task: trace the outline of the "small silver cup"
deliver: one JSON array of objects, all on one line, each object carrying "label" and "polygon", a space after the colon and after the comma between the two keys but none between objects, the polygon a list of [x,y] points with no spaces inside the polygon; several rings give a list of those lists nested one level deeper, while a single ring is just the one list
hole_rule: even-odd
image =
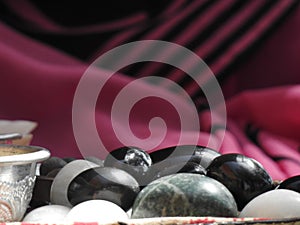
[{"label": "small silver cup", "polygon": [[45,148],[34,146],[25,146],[4,144],[0,144],[0,222],[12,222],[21,221],[26,211],[32,197],[32,193],[35,182],[37,163],[45,160],[50,157],[50,152]]}]

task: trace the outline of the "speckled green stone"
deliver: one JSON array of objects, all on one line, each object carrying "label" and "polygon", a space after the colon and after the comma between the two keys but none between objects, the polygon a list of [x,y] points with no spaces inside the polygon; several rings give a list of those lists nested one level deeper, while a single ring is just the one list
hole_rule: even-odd
[{"label": "speckled green stone", "polygon": [[169,216],[205,216],[228,217],[236,217],[238,214],[236,203],[232,195],[224,185],[214,179],[198,174],[180,173],[160,178],[152,182],[143,189],[138,195],[134,203],[132,210],[132,218],[168,217]]}]

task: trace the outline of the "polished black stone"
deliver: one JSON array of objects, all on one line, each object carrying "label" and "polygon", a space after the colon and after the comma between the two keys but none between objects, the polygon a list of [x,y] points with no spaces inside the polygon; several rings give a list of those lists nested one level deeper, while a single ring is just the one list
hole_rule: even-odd
[{"label": "polished black stone", "polygon": [[140,148],[133,146],[125,146],[116,149],[110,152],[107,156],[104,161],[104,166],[112,166],[117,163],[120,162],[126,163],[126,164],[139,167],[143,167],[148,168],[152,163],[151,157],[150,156],[147,152]]},{"label": "polished black stone", "polygon": [[144,185],[145,176],[149,168],[152,164],[152,161],[149,154],[145,151],[143,149],[136,147],[131,146],[127,147],[122,147],[115,150],[111,152],[107,156],[104,161],[104,166],[107,167],[111,167],[118,168],[127,172],[133,176],[138,182],[141,186],[145,186]]},{"label": "polished black stone", "polygon": [[236,217],[238,213],[235,201],[232,195],[226,187],[219,182],[211,178],[199,174],[183,173],[166,176],[158,179],[152,182],[143,189],[138,195],[132,208],[132,218],[168,217],[169,216],[207,216],[230,217]]},{"label": "polished black stone", "polygon": [[58,168],[51,170],[47,175],[47,177],[51,178],[55,178],[57,174],[58,174],[61,169],[62,168]]},{"label": "polished black stone", "polygon": [[131,175],[124,171],[116,168],[108,167],[99,167],[85,171],[79,175],[70,183],[68,191],[68,198],[70,203],[74,205],[87,200],[98,199],[107,200],[112,202],[118,205],[126,211],[130,209],[136,197],[140,190],[139,185],[135,179]]},{"label": "polished black stone", "polygon": [[131,148],[127,150],[127,151],[124,158],[124,162],[128,164],[129,165],[136,166],[144,168],[145,171],[151,166],[152,162],[151,158],[149,154],[143,150],[136,148]]},{"label": "polished black stone", "polygon": [[68,163],[62,159],[58,157],[53,156],[49,158],[48,159],[41,163],[40,168],[40,175],[45,176],[46,176],[53,170],[61,169],[63,167]]},{"label": "polished black stone", "polygon": [[174,146],[158,150],[150,153],[151,159],[152,157],[153,164],[160,162],[169,158],[183,157],[187,157],[186,161],[192,161],[201,165],[202,167],[207,168],[210,163],[211,163],[213,159],[220,155],[221,154],[214,150],[207,147],[202,146],[188,145],[182,145],[180,146]]},{"label": "polished black stone", "polygon": [[202,167],[206,169],[211,163],[215,158],[221,155],[220,153],[212,149],[206,147],[198,146],[197,147],[194,152],[190,161],[195,162],[202,166]]},{"label": "polished black stone", "polygon": [[206,147],[201,146],[189,145],[182,145],[180,146],[175,146],[166,148],[150,153],[151,158],[152,158],[154,163],[150,168],[147,175],[148,175],[149,180],[154,180],[160,177],[172,174],[184,172],[191,173],[196,173],[205,175],[207,166],[212,162],[214,158],[215,158],[221,155],[214,150]]},{"label": "polished black stone", "polygon": [[181,163],[171,166],[159,171],[153,176],[152,180],[155,180],[161,177],[162,177],[178,173],[191,173],[204,175],[206,174],[206,170],[201,166],[197,164],[192,162],[188,162],[188,163],[181,164]]},{"label": "polished black stone", "polygon": [[270,176],[260,163],[253,159],[239,154],[224,154],[214,159],[213,161],[207,169],[207,176],[208,176],[217,180],[224,184],[231,192],[235,198],[240,211],[250,200],[259,195],[269,190],[273,189],[273,182]]},{"label": "polished black stone", "polygon": [[279,184],[276,188],[279,189],[287,189],[295,191],[299,193],[300,193],[300,175],[295,175],[297,176],[293,176],[288,178],[284,180],[280,183]]},{"label": "polished black stone", "polygon": [[176,157],[168,158],[162,161],[152,165],[149,169],[148,173],[147,174],[149,179],[147,180],[151,181],[155,180],[161,177],[173,174],[180,173],[193,173],[205,175],[206,171],[202,166],[195,162],[191,161],[190,162],[191,156],[178,156]]}]

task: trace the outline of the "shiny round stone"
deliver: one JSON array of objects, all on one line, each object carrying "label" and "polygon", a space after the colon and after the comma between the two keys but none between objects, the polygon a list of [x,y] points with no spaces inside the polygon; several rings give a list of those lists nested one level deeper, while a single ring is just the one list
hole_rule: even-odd
[{"label": "shiny round stone", "polygon": [[294,191],[281,189],[272,190],[262,194],[258,196],[252,200],[244,207],[239,216],[242,217],[250,217],[271,218],[280,218],[278,219],[286,218],[299,217],[300,213],[300,194]]},{"label": "shiny round stone", "polygon": [[128,146],[124,146],[114,150],[108,155],[107,156],[104,162],[105,167],[106,166],[112,166],[118,162],[122,162],[132,166],[135,166],[140,167],[146,169],[150,166],[151,166],[152,162],[150,155],[147,152],[140,148],[132,146],[126,147]]},{"label": "shiny round stone", "polygon": [[26,217],[23,218],[23,222],[38,223],[43,223],[48,224],[52,223],[53,224],[62,222],[71,209],[71,208],[65,206],[59,205],[46,205],[34,209],[24,216]]},{"label": "shiny round stone", "polygon": [[253,159],[239,154],[224,154],[214,159],[207,169],[207,176],[208,176],[217,180],[226,186],[233,195],[234,196],[238,206],[238,209],[241,210],[250,200],[259,195],[265,192],[273,189],[273,183],[272,179],[260,163]]},{"label": "shiny round stone", "polygon": [[134,203],[132,210],[132,218],[166,217],[171,216],[209,216],[232,217],[237,217],[237,207],[233,197],[226,187],[216,180],[198,174],[182,173],[162,177],[156,180],[147,185],[138,195]]},{"label": "shiny round stone", "polygon": [[135,178],[142,187],[144,184],[144,177],[149,168],[152,164],[152,161],[149,154],[145,151],[143,149],[136,147],[130,146],[128,147],[122,147],[115,150],[111,152],[107,156],[104,161],[104,166],[109,167],[113,167],[118,168],[127,172]]},{"label": "shiny round stone", "polygon": [[46,176],[53,170],[55,170],[63,168],[67,163],[67,162],[62,159],[58,157],[53,156],[44,161],[40,166],[40,175],[45,176]]},{"label": "shiny round stone", "polygon": [[62,168],[58,168],[51,170],[47,175],[47,177],[52,178],[54,178],[58,173],[61,169]]},{"label": "shiny round stone", "polygon": [[221,154],[214,150],[207,147],[194,145],[182,145],[180,146],[174,146],[155,151],[155,152],[150,153],[153,163],[154,164],[163,160],[168,159],[179,157],[187,157],[186,161],[191,161],[199,164],[206,169],[213,159],[219,156]]},{"label": "shiny round stone", "polygon": [[180,173],[191,173],[204,175],[206,174],[206,170],[201,166],[193,162],[188,162],[186,163],[181,163],[174,165],[173,165],[162,170],[157,173],[155,179],[157,179],[161,177],[173,174]]},{"label": "shiny round stone", "polygon": [[97,199],[106,200],[110,201],[116,204],[122,208],[126,211],[131,208],[136,197],[140,190],[139,185],[135,179],[131,175],[124,171],[116,168],[108,167],[97,167],[83,172],[74,179],[70,184],[68,190],[68,197],[69,201],[72,205],[76,205],[82,202],[89,200]]},{"label": "shiny round stone", "polygon": [[158,163],[151,166],[147,174],[150,181],[151,180],[152,181],[164,176],[165,176],[178,173],[192,173],[205,175],[206,171],[202,166],[197,163],[191,161],[187,161],[191,158],[188,156],[180,156],[176,157],[170,158],[164,160],[164,161]]},{"label": "shiny round stone", "polygon": [[102,224],[116,223],[120,221],[124,221],[128,220],[128,216],[124,210],[122,209],[117,205],[111,202],[103,200],[88,200],[90,201],[83,202],[73,207],[67,215],[65,219],[66,223],[83,222],[85,223],[90,222],[98,222]]},{"label": "shiny round stone", "polygon": [[206,147],[198,146],[197,147],[194,152],[190,161],[195,162],[202,166],[202,167],[206,169],[211,163],[215,158],[221,155],[220,153],[212,149]]},{"label": "shiny round stone", "polygon": [[140,149],[136,148],[131,148],[127,150],[127,151],[124,158],[124,162],[128,164],[128,165],[137,166],[138,166],[144,169],[145,172],[150,166],[151,166],[152,162],[150,155],[146,152]]},{"label": "shiny round stone", "polygon": [[201,146],[189,145],[181,145],[179,146],[174,146],[166,148],[150,153],[151,158],[153,158],[153,164],[150,168],[147,175],[148,175],[149,180],[154,180],[160,177],[172,174],[179,173],[196,173],[206,175],[206,169],[213,159],[221,155],[214,150],[206,147]]},{"label": "shiny round stone", "polygon": [[293,176],[286,179],[280,183],[279,184],[276,188],[279,189],[287,189],[295,191],[299,193],[300,193],[300,175],[296,175],[298,176]]}]

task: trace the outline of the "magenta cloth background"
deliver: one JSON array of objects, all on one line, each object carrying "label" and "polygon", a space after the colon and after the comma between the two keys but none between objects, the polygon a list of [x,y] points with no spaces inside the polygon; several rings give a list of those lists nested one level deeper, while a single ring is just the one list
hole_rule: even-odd
[{"label": "magenta cloth background", "polygon": [[[214,148],[221,144],[220,152],[225,153],[236,152],[252,157],[261,162],[274,179],[282,179],[300,173],[300,64],[300,10],[297,4],[295,9],[266,37],[249,52],[244,60],[238,61],[227,71],[224,79],[219,79],[226,101],[227,111],[227,128],[210,123],[208,113],[204,110],[199,111],[201,130],[193,130],[185,131],[185,143],[189,145],[189,137],[197,133],[199,145],[206,145],[211,137],[210,147]],[[137,13],[120,23],[108,23],[99,27],[95,26],[67,29],[49,20],[26,1],[21,1],[24,7],[18,7],[9,1],[3,1],[22,18],[34,24],[33,29],[50,33],[55,38],[69,34],[89,33],[117,29],[122,25],[129,28],[110,38],[87,58],[83,59],[47,42],[38,39],[12,26],[6,21],[0,21],[0,118],[12,120],[24,119],[38,122],[39,126],[34,132],[32,144],[47,147],[54,156],[65,157],[69,156],[78,157],[82,156],[74,137],[72,123],[72,106],[75,90],[80,79],[94,58],[128,40],[133,41],[129,37],[139,32],[144,23],[145,15]],[[160,99],[148,99],[133,110],[130,122],[133,132],[139,137],[144,138],[149,135],[148,123],[151,118],[158,115],[165,119],[168,129],[165,139],[151,151],[177,144],[181,130],[178,116],[172,106]],[[106,148],[110,151],[123,145],[115,135],[111,124],[110,111],[114,98],[123,87],[135,80],[134,76],[122,72],[115,75],[101,93],[101,102],[96,106],[95,119],[99,133]],[[243,42],[238,39],[231,44],[232,51],[221,53],[220,59],[208,64],[218,78],[221,71],[234,60],[234,52],[242,53],[244,48]],[[161,15],[160,28],[145,35],[145,39],[158,39],[172,25],[167,16],[180,9],[182,2],[178,1],[165,10]],[[197,23],[204,28],[209,26],[209,21],[235,1],[221,1],[204,15],[205,21],[199,19]],[[169,96],[175,102],[180,100],[161,86],[140,85],[135,92],[150,93],[154,91],[162,96]],[[220,40],[215,38],[200,48],[190,48],[203,58]],[[195,37],[194,28],[189,33],[185,33],[173,41],[184,45],[189,38]],[[258,28],[250,31],[248,38],[259,37],[260,27],[272,22],[268,22],[269,17],[262,20],[266,23],[258,23]],[[161,70],[159,65],[145,67],[143,71],[146,76]],[[82,108],[82,122],[86,117],[95,115],[92,108]],[[182,77],[178,71],[168,75],[174,80],[179,82]],[[193,10],[192,6],[186,6],[177,19]],[[92,148],[90,153],[98,152],[103,158],[107,152]],[[85,136],[87,144],[91,141],[88,131]],[[219,33],[227,35],[224,29],[218,28]],[[194,93],[193,87],[187,86],[188,92]],[[187,105],[182,104],[182,109],[190,111]],[[122,134],[130,139],[130,135],[124,130]],[[243,26],[232,22],[230,27]],[[216,126],[214,133],[210,134],[210,128]],[[225,130],[224,140],[219,139]],[[117,117],[122,121],[121,112]],[[82,45],[90,43],[82,41]],[[253,10],[258,7],[253,4]],[[247,42],[247,47],[253,42]],[[131,25],[139,22],[138,26]]]}]

